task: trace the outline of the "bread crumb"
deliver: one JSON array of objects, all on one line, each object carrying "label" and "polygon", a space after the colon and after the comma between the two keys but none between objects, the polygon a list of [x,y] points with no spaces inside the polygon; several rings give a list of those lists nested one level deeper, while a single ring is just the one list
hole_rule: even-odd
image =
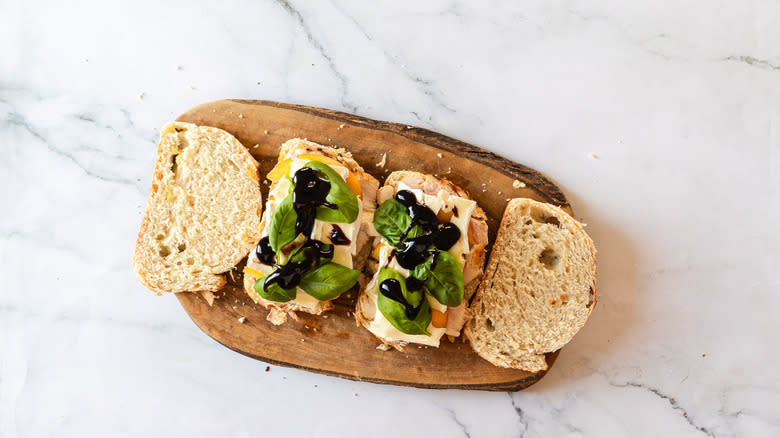
[{"label": "bread crumb", "polygon": [[264,134],[267,135],[268,135],[269,131],[268,130],[264,130]]},{"label": "bread crumb", "polygon": [[305,342],[305,339],[303,338],[301,338],[301,342]]},{"label": "bread crumb", "polygon": [[525,187],[526,185],[526,184],[518,180],[514,180],[512,184],[513,187],[517,189],[520,188]]},{"label": "bread crumb", "polygon": [[588,154],[588,156],[590,159],[596,159],[600,158],[596,155],[592,153]]},{"label": "bread crumb", "polygon": [[143,99],[145,95],[145,93],[144,92],[140,92],[138,96],[139,101],[140,100],[144,100]]},{"label": "bread crumb", "polygon": [[261,145],[257,144],[256,144],[252,147],[255,148],[257,148]]},{"label": "bread crumb", "polygon": [[497,194],[500,195],[503,193],[500,191],[498,191]]},{"label": "bread crumb", "polygon": [[343,123],[339,125],[338,130],[340,130],[344,128],[345,124],[343,124]]},{"label": "bread crumb", "polygon": [[407,124],[406,129],[413,129],[413,127],[409,125],[408,126]]},{"label": "bread crumb", "polygon": [[182,67],[180,65],[176,65],[175,68],[175,70],[180,71],[178,70],[182,70]]},{"label": "bread crumb", "polygon": [[354,398],[355,397],[358,397],[358,394],[357,393],[353,393]]},{"label": "bread crumb", "polygon": [[239,323],[244,323],[246,319],[246,317],[242,316],[237,319]]},{"label": "bread crumb", "polygon": [[387,152],[385,152],[384,154],[383,152],[382,158],[377,164],[376,162],[376,167],[383,168],[384,168],[387,158]]},{"label": "bread crumb", "polygon": [[89,62],[89,59],[88,58],[84,58],[84,62]]},{"label": "bread crumb", "polygon": [[323,315],[322,317],[325,319],[326,319],[330,316],[328,315]]},{"label": "bread crumb", "polygon": [[282,376],[282,379],[286,380],[286,376]]},{"label": "bread crumb", "polygon": [[258,81],[255,83],[259,86],[262,84],[260,83],[262,82]]},{"label": "bread crumb", "polygon": [[139,178],[138,178],[135,180],[139,182],[142,180]]},{"label": "bread crumb", "polygon": [[239,114],[238,116],[239,118],[243,118],[244,117],[243,114]]},{"label": "bread crumb", "polygon": [[441,153],[437,153],[437,157],[440,158],[444,157],[443,156]]},{"label": "bread crumb", "polygon": [[386,351],[390,350],[391,347],[389,345],[385,344],[379,344],[376,348],[377,350]]},{"label": "bread crumb", "polygon": [[706,357],[706,353],[702,353],[702,356],[703,358]]},{"label": "bread crumb", "polygon": [[197,88],[193,87],[195,86],[189,85],[189,89],[191,90],[195,90]]}]

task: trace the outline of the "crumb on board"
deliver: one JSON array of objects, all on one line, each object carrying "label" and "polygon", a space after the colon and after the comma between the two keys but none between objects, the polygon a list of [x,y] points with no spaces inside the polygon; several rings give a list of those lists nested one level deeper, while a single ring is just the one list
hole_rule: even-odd
[{"label": "crumb on board", "polygon": [[330,316],[328,315],[323,315],[322,317],[325,319],[326,319]]},{"label": "crumb on board", "polygon": [[175,70],[180,71],[178,70],[182,70],[182,69],[181,65],[176,65],[175,68]]},{"label": "crumb on board", "polygon": [[588,156],[588,158],[593,159],[597,159],[600,158],[596,155],[592,153],[589,153]]},{"label": "crumb on board", "polygon": [[345,123],[344,125],[343,123],[339,125],[338,130],[340,130],[344,128],[345,127]]},{"label": "crumb on board", "polygon": [[520,188],[525,187],[526,185],[526,184],[518,180],[514,180],[512,184],[513,187],[517,189]]},{"label": "crumb on board", "polygon": [[358,397],[358,394],[357,393],[353,393],[354,398],[355,397]]},{"label": "crumb on board", "polygon": [[143,99],[145,95],[145,93],[144,92],[140,92],[138,95],[138,99],[140,100],[144,100]]},{"label": "crumb on board", "polygon": [[706,353],[702,353],[702,358],[706,357]]},{"label": "crumb on board", "polygon": [[246,317],[242,316],[237,319],[239,323],[244,323],[246,319]]},{"label": "crumb on board", "polygon": [[383,344],[379,344],[376,348],[377,350],[386,351],[390,350],[391,347],[389,345],[382,343]]},{"label": "crumb on board", "polygon": [[268,130],[264,130],[264,134],[267,135],[269,134],[269,131]]},{"label": "crumb on board", "polygon": [[244,117],[243,114],[239,114],[238,116],[239,118],[243,118]]},{"label": "crumb on board", "polygon": [[441,153],[437,153],[437,157],[440,158],[444,157],[443,156]]},{"label": "crumb on board", "polygon": [[377,164],[376,162],[376,167],[383,168],[384,168],[387,158],[387,152],[385,152],[384,154],[383,152],[382,158]]},{"label": "crumb on board", "polygon": [[255,148],[257,148],[261,145],[257,144],[256,144],[252,147]]}]

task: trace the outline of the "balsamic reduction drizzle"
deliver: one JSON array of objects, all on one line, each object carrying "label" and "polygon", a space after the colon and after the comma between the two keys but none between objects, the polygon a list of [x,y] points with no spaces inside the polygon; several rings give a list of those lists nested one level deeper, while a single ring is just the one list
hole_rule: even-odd
[{"label": "balsamic reduction drizzle", "polygon": [[331,224],[331,232],[329,236],[330,241],[335,245],[350,245],[351,241],[345,234],[338,224]]},{"label": "balsamic reduction drizzle", "polygon": [[266,277],[263,288],[267,291],[269,286],[276,283],[283,289],[292,289],[299,285],[302,275],[320,263],[321,258],[332,259],[334,252],[333,246],[309,238],[313,229],[316,217],[316,209],[320,206],[337,210],[338,206],[325,200],[330,190],[331,184],[327,178],[314,168],[303,167],[296,171],[293,177],[293,185],[292,204],[297,216],[295,227],[296,234],[303,234],[308,240],[302,245],[290,256],[291,260],[302,252],[303,258],[295,261],[289,261],[284,265],[275,265],[274,260],[276,255],[270,245],[269,238],[264,237],[256,249],[256,253],[261,263],[275,266],[274,271]]},{"label": "balsamic reduction drizzle", "polygon": [[293,258],[300,254],[304,255],[302,259],[294,261],[289,261],[286,265],[277,266],[273,272],[267,276],[263,286],[266,291],[271,284],[276,283],[283,289],[291,289],[297,287],[301,280],[303,274],[310,270],[314,266],[319,264],[321,259],[332,259],[334,253],[333,246],[324,243],[318,240],[309,240],[293,252],[290,258]]},{"label": "balsamic reduction drizzle", "polygon": [[295,227],[296,235],[301,233],[308,237],[312,231],[316,217],[316,207],[323,206],[333,209],[337,209],[339,207],[326,201],[326,197],[330,190],[331,186],[330,181],[314,168],[304,167],[295,172],[293,179],[294,186],[292,200],[294,209],[297,215],[297,218]]},{"label": "balsamic reduction drizzle", "polygon": [[[403,296],[402,289],[400,282],[396,279],[391,278],[382,281],[379,287],[380,293],[386,297],[398,302],[405,306],[405,316],[410,320],[414,320],[418,315],[422,307],[425,296],[421,297],[420,301],[416,307],[411,305]],[[408,286],[408,280],[407,282],[407,288]]]},{"label": "balsamic reduction drizzle", "polygon": [[264,264],[269,265],[273,265],[276,254],[270,244],[269,236],[266,236],[261,239],[258,245],[255,250],[256,255],[259,261]]},{"label": "balsamic reduction drizzle", "polygon": [[[431,269],[435,268],[440,252],[449,250],[461,237],[461,231],[457,226],[449,222],[439,227],[438,217],[430,208],[418,202],[413,192],[406,190],[400,190],[395,194],[395,199],[405,206],[412,221],[400,238],[403,248],[397,250],[393,249],[388,260],[388,265],[394,256],[401,267],[411,270],[426,260],[431,254]],[[422,306],[422,300],[416,308],[410,305],[403,296],[399,281],[395,279],[386,279],[379,286],[379,292],[388,298],[392,299],[404,305],[406,316],[411,320],[415,319]],[[412,291],[421,290],[425,280],[410,276],[405,279],[407,290]],[[415,225],[421,226],[426,234],[408,239],[405,238]],[[453,207],[453,216],[458,217],[457,207]],[[435,247],[430,251],[428,249],[431,245]]]}]

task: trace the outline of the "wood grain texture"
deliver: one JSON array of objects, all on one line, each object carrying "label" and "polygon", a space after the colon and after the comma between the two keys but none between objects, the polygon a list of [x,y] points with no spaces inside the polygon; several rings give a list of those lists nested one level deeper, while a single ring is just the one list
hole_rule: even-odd
[{"label": "wood grain texture", "polygon": [[[387,174],[395,170],[413,170],[445,177],[466,190],[477,200],[488,216],[489,238],[493,241],[508,198],[527,197],[560,206],[572,214],[571,208],[559,188],[544,176],[530,168],[510,161],[490,152],[431,131],[406,125],[372,120],[331,110],[268,101],[222,100],[199,105],[182,114],[177,120],[224,129],[238,138],[260,163],[259,174],[266,175],[276,162],[280,145],[289,138],[300,137],[325,145],[344,147],[351,151],[356,161],[382,182]],[[282,326],[274,326],[265,320],[267,311],[255,305],[241,288],[241,266],[230,272],[228,285],[217,294],[218,298],[212,308],[197,294],[181,293],[176,295],[185,310],[198,327],[211,337],[232,350],[266,362],[354,380],[427,388],[514,391],[528,387],[543,377],[545,372],[534,373],[496,367],[477,356],[461,338],[454,343],[443,341],[440,349],[410,345],[406,353],[377,350],[378,341],[365,329],[356,325],[353,314],[356,295],[354,291],[335,300],[336,307],[327,318],[299,313],[299,321],[290,320]],[[552,365],[559,352],[547,355],[548,364]],[[386,152],[387,158],[384,168],[376,167]],[[512,187],[515,180],[525,183],[524,187]],[[265,183],[262,187],[265,200],[268,187]],[[237,322],[240,316],[247,318],[244,323]]]}]

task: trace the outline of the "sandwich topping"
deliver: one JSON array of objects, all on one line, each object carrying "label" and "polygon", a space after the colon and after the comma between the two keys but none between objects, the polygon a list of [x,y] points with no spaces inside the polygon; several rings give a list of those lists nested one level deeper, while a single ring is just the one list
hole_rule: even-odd
[{"label": "sandwich topping", "polygon": [[263,222],[263,237],[248,261],[246,270],[258,278],[253,289],[264,299],[277,302],[296,301],[304,304],[330,300],[354,286],[359,276],[359,271],[352,269],[353,241],[359,227],[360,208],[358,198],[341,174],[349,173],[345,167],[337,166],[336,170],[327,163],[328,157],[310,156],[310,160],[295,157],[285,162],[286,174],[276,175],[278,180],[270,194]]},{"label": "sandwich topping", "polygon": [[378,207],[374,216],[374,226],[383,239],[378,248],[379,270],[367,288],[373,292],[378,310],[369,330],[385,339],[436,345],[446,329],[447,309],[460,306],[464,298],[463,267],[469,250],[468,229],[471,214],[476,206],[474,201],[449,195],[441,190],[435,197],[400,183],[394,199],[388,200]]}]

